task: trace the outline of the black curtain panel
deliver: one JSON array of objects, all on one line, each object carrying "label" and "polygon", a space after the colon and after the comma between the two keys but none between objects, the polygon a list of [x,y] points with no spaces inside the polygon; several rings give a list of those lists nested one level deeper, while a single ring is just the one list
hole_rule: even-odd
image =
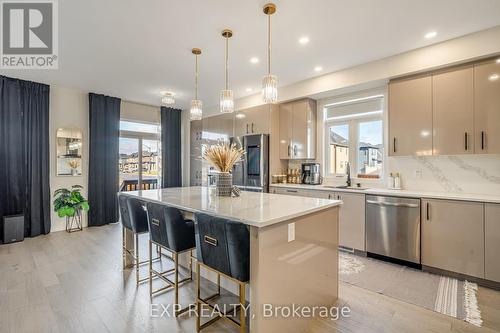
[{"label": "black curtain panel", "polygon": [[89,174],[88,197],[90,208],[88,226],[98,226],[119,221],[118,220],[117,193],[119,189],[119,168],[118,164],[119,156],[119,134],[120,108],[121,100],[118,98],[89,93],[89,113],[90,135],[89,147],[90,151],[89,158]]},{"label": "black curtain panel", "polygon": [[182,185],[181,137],[181,110],[167,107],[161,107],[161,121],[162,167],[162,188],[173,187],[181,187]]},{"label": "black curtain panel", "polygon": [[0,76],[0,218],[6,215],[24,214],[25,220],[25,237],[31,237],[49,233],[51,225],[50,216],[50,189],[49,178],[50,174],[49,129],[49,97],[50,89],[48,85]]}]

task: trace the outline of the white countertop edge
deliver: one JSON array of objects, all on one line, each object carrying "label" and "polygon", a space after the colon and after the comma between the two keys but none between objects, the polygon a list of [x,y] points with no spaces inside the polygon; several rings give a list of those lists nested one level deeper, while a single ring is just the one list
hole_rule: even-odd
[{"label": "white countertop edge", "polygon": [[270,184],[270,187],[292,188],[295,189],[337,192],[343,192],[363,194],[374,195],[396,196],[401,197],[421,198],[438,199],[448,200],[467,201],[489,203],[500,203],[500,196],[495,196],[483,194],[458,193],[436,192],[431,192],[412,190],[398,190],[386,189],[368,188],[364,190],[356,190],[339,188],[327,187],[323,185],[292,184],[291,184]]},{"label": "white countertop edge", "polygon": [[[163,204],[185,211],[193,213],[201,213],[217,217],[231,220],[240,222],[247,225],[259,228],[265,227],[283,222],[307,215],[327,209],[343,205],[341,200],[337,200],[321,199],[325,201],[330,201],[330,203],[327,203],[319,207],[316,207],[301,211],[300,213],[291,214],[278,218],[267,220],[263,222],[257,222],[255,221],[237,218],[233,216],[229,216],[211,211],[205,210],[196,209],[176,204],[148,198],[143,197],[126,192],[118,192],[117,195],[124,195],[132,197],[137,198],[143,201],[148,202]],[[281,195],[279,194],[272,194],[275,195]]]}]

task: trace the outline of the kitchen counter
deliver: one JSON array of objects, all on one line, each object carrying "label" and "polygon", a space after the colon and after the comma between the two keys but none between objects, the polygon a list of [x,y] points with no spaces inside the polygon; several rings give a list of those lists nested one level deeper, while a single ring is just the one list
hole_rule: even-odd
[{"label": "kitchen counter", "polygon": [[396,196],[400,197],[417,198],[442,199],[453,200],[492,203],[500,203],[500,195],[496,196],[479,194],[461,193],[439,192],[404,190],[397,190],[377,188],[369,188],[362,190],[340,188],[336,188],[332,186],[324,185],[291,184],[271,184],[270,187],[291,188],[296,189],[313,190],[335,192],[347,192],[372,195]]},{"label": "kitchen counter", "polygon": [[123,192],[119,194],[137,197],[145,201],[164,203],[188,212],[195,213],[199,212],[223,218],[235,220],[251,226],[264,227],[303,216],[326,209],[341,205],[342,201],[314,198],[304,198],[255,192],[242,191],[240,197],[222,197],[210,195],[208,187],[182,187],[176,188]]},{"label": "kitchen counter", "polygon": [[[271,332],[303,332],[308,330],[315,319],[308,316],[296,318],[265,316],[267,307],[290,306],[330,307],[335,306],[338,296],[338,282],[339,210],[342,201],[242,191],[240,197],[219,197],[212,195],[207,187],[183,187],[118,193],[122,196],[136,197],[147,202],[153,202],[175,207],[182,211],[192,213],[202,213],[238,221],[248,225],[250,233],[250,314],[249,327],[251,333]],[[130,248],[134,241],[126,242],[126,247]],[[126,235],[126,239],[133,238]]]}]

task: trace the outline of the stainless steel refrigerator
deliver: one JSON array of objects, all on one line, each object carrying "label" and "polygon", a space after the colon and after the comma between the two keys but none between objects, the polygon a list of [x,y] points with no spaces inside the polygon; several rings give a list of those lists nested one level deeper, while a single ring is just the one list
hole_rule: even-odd
[{"label": "stainless steel refrigerator", "polygon": [[238,148],[242,148],[246,151],[243,160],[235,165],[233,169],[233,184],[243,190],[261,192],[269,192],[269,136],[266,134],[260,134],[258,135],[248,135],[230,138],[230,142],[235,144]]}]

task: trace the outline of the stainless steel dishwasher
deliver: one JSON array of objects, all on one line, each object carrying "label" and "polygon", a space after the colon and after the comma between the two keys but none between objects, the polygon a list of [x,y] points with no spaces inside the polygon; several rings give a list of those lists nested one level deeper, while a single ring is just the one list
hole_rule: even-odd
[{"label": "stainless steel dishwasher", "polygon": [[419,264],[420,264],[420,199],[366,195],[366,252]]}]

